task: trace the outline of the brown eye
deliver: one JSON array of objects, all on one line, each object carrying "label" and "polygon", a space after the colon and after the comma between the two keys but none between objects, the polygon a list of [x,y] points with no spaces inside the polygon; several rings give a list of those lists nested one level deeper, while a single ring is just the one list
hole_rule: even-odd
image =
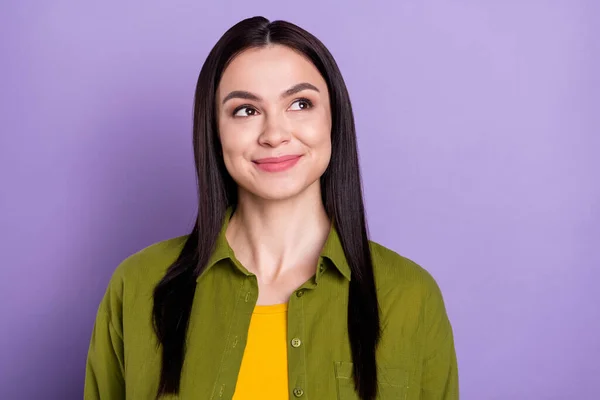
[{"label": "brown eye", "polygon": [[290,108],[294,111],[298,111],[308,109],[312,107],[312,103],[310,100],[306,99],[299,99],[295,101],[294,102]]},{"label": "brown eye", "polygon": [[242,106],[235,109],[232,116],[236,117],[247,117],[256,115],[257,111],[253,108],[248,106]]}]

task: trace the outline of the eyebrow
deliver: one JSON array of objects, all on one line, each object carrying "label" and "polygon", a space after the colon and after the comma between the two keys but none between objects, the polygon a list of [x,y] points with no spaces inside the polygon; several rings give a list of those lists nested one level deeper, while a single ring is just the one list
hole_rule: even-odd
[{"label": "eyebrow", "polygon": [[[303,82],[295,85],[283,92],[280,97],[282,99],[291,96],[304,90],[312,90],[320,93],[319,89],[313,85],[307,82]],[[231,92],[223,98],[222,104],[233,98],[237,98],[256,101],[260,102],[262,99],[257,95],[247,91],[236,90]]]}]

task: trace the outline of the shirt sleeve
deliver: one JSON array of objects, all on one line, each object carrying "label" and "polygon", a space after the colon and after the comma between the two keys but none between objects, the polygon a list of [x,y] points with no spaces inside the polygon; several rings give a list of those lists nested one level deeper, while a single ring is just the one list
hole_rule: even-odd
[{"label": "shirt sleeve", "polygon": [[125,398],[124,351],[121,317],[121,294],[114,290],[115,285],[112,281],[98,309],[91,337],[87,358],[84,391],[84,400],[120,400]]},{"label": "shirt sleeve", "polygon": [[452,328],[447,315],[442,295],[438,286],[434,284],[425,303],[424,318],[426,329],[425,347],[423,363],[423,371],[421,388],[421,400],[457,400],[459,396],[459,389],[457,363]]}]

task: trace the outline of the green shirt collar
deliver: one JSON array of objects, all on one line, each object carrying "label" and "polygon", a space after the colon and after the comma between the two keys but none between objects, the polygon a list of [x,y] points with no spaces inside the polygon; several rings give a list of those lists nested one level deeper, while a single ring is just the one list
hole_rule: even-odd
[{"label": "green shirt collar", "polygon": [[[320,257],[329,259],[339,272],[349,281],[351,280],[351,271],[344,253],[338,233],[332,220],[330,231],[322,251]],[[225,235],[229,221],[233,212],[233,207],[228,207],[225,216],[223,224],[216,241],[215,245],[215,249],[212,254],[202,275],[207,271],[215,264],[224,259],[230,258],[239,270],[247,275],[251,274],[236,259],[233,251],[228,243]]]}]

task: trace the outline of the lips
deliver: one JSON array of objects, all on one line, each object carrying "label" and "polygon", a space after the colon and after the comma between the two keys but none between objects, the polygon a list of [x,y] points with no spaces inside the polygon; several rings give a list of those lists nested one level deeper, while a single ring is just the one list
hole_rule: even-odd
[{"label": "lips", "polygon": [[265,172],[273,173],[282,172],[288,170],[297,164],[298,160],[303,156],[299,155],[285,155],[285,156],[265,158],[260,159],[253,161],[257,168]]},{"label": "lips", "polygon": [[274,164],[288,161],[296,159],[300,157],[300,155],[284,155],[286,156],[275,157],[261,158],[263,159],[254,160],[255,163],[260,164]]}]

